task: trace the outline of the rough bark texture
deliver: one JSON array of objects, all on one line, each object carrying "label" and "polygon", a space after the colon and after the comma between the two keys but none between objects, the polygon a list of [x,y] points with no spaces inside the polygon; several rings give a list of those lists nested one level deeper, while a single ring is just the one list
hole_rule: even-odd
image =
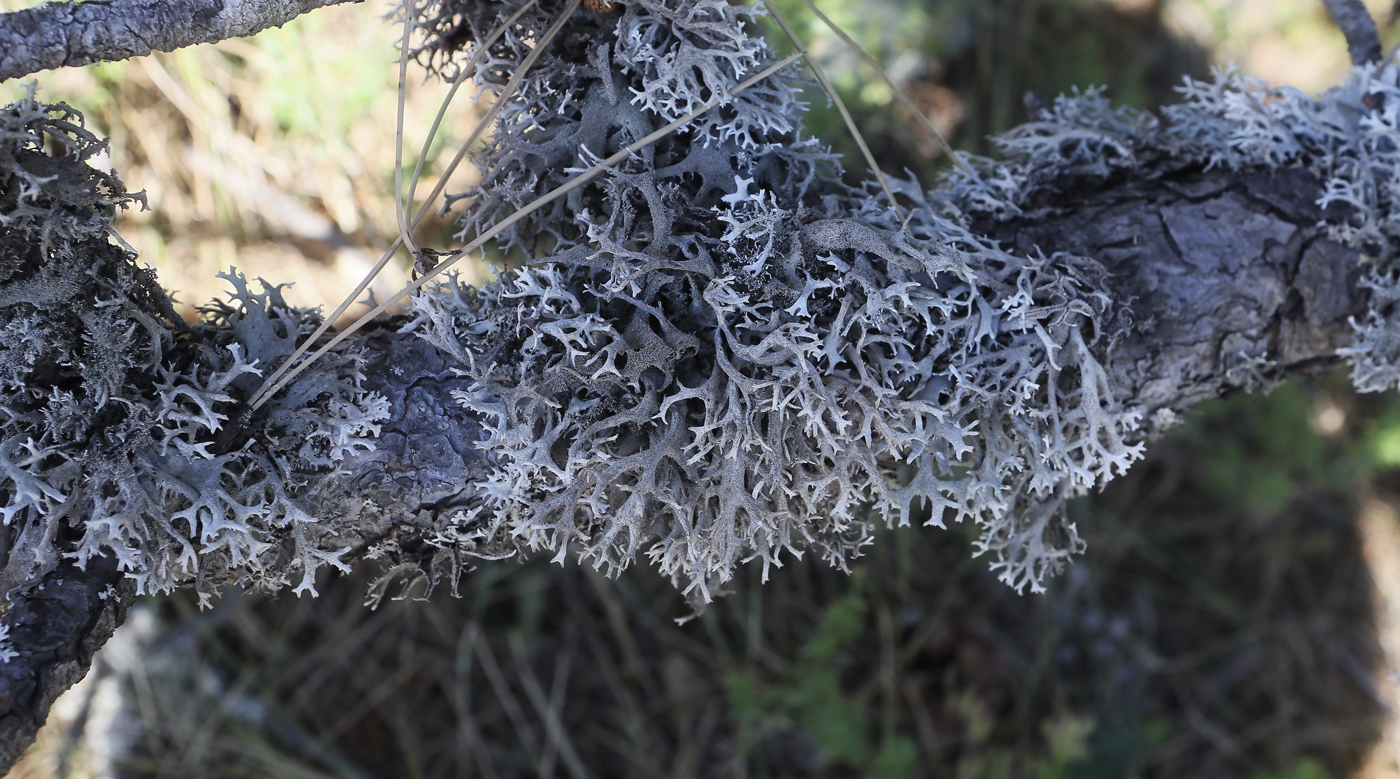
[{"label": "rough bark texture", "polygon": [[[1241,371],[1257,371],[1261,383],[1338,366],[1335,350],[1352,342],[1349,318],[1365,311],[1365,296],[1355,286],[1361,270],[1356,251],[1326,237],[1314,199],[1319,182],[1302,170],[1203,173],[1193,169],[1108,183],[1070,182],[1071,188],[1042,196],[1039,208],[1021,218],[980,227],[1020,251],[1067,251],[1103,259],[1114,273],[1116,301],[1130,310],[1135,326],[1110,352],[1110,378],[1119,397],[1132,398],[1148,418],[1162,409],[1178,411],[1241,386]],[[308,500],[312,512],[351,533],[341,540],[359,550],[391,535],[407,543],[415,518],[449,510],[466,485],[479,452],[474,446],[480,426],[448,394],[468,383],[452,374],[452,362],[413,334],[398,334],[387,328],[364,340],[370,356],[368,387],[390,398],[392,410],[374,451],[345,462],[346,474],[326,481]],[[1242,353],[1278,355],[1274,365],[1257,365],[1238,356]]]},{"label": "rough bark texture", "polygon": [[473,468],[481,453],[476,444],[482,433],[474,414],[455,402],[450,392],[468,388],[470,381],[453,372],[456,362],[413,334],[396,333],[391,322],[363,340],[368,356],[366,388],[385,396],[390,402],[390,418],[384,421],[375,449],[347,461],[343,474],[327,479],[305,501],[315,515],[342,529],[337,544],[352,546],[352,556],[391,535],[410,549],[417,541],[413,531],[416,518],[449,511],[470,480]]},{"label": "rough bark texture", "polygon": [[126,610],[135,598],[134,587],[108,558],[91,563],[85,571],[65,562],[20,600],[7,604],[0,625],[8,629],[9,643],[24,650],[0,666],[0,772],[7,771],[33,742],[55,699],[88,673],[94,655],[125,619]]},{"label": "rough bark texture", "polygon": [[196,44],[252,35],[268,27],[279,27],[298,16],[321,7],[360,0],[109,0],[105,2],[51,3],[0,15],[0,81],[19,78],[41,70],[119,60],[147,55],[155,51],[170,51]]},{"label": "rough bark texture", "polygon": [[[1161,409],[1180,410],[1239,386],[1252,370],[1260,382],[1337,367],[1336,350],[1353,342],[1350,317],[1362,314],[1366,300],[1356,283],[1362,271],[1356,250],[1328,239],[1315,198],[1321,183],[1300,168],[1241,172],[1188,170],[1157,173],[1042,198],[1031,215],[1017,221],[983,225],[983,230],[1018,251],[1065,251],[1101,259],[1113,275],[1117,304],[1132,312],[1133,331],[1110,351],[1109,374],[1117,397],[1132,398],[1149,419]],[[1272,355],[1272,365],[1253,365],[1245,355]]]},{"label": "rough bark texture", "polygon": [[[1133,166],[1110,167],[1102,157],[1082,168],[1051,163],[1045,172],[1053,181],[1037,185],[1029,203],[987,213],[1013,213],[1017,215],[972,225],[974,232],[997,239],[1006,251],[984,252],[995,263],[1030,257],[1054,258],[1059,252],[1087,260],[1074,266],[1093,279],[1095,299],[1105,316],[1083,317],[1081,325],[1115,341],[1088,338],[1097,354],[1079,365],[1101,365],[1115,403],[1142,414],[1146,433],[1128,427],[1139,437],[1163,430],[1181,412],[1201,400],[1242,388],[1251,389],[1298,374],[1339,365],[1338,349],[1352,345],[1355,337],[1351,319],[1365,316],[1369,303],[1358,281],[1363,269],[1356,251],[1328,237],[1323,217],[1335,226],[1347,222],[1343,213],[1323,213],[1315,203],[1326,187],[1318,175],[1299,165],[1281,163],[1264,168],[1239,155],[1206,171],[1207,156],[1182,150],[1185,131],[1173,143],[1128,150],[1125,139],[1150,137],[1145,124],[1132,124],[1113,114],[1099,117],[1104,124],[1119,123],[1124,134],[1114,138],[1096,128],[1056,126],[1048,116],[1011,140],[1048,154],[1062,151],[1089,148],[1098,156],[1112,151],[1115,160],[1132,155]],[[158,381],[150,379],[121,388],[132,393],[128,403],[150,415],[165,414],[159,448],[151,440],[134,442],[130,431],[112,438],[118,444],[160,449],[157,464],[171,483],[194,494],[187,502],[229,489],[228,471],[207,475],[221,457],[247,453],[238,463],[238,479],[262,485],[240,500],[224,496],[236,512],[271,515],[275,525],[259,528],[270,542],[262,545],[280,554],[290,536],[295,536],[295,550],[313,549],[338,562],[389,560],[393,565],[370,595],[379,598],[390,584],[409,586],[426,579],[430,586],[445,567],[454,575],[463,563],[451,537],[444,541],[443,528],[453,529],[453,518],[480,498],[489,455],[478,446],[487,438],[481,418],[463,407],[453,392],[478,385],[460,375],[462,349],[445,353],[394,321],[380,323],[344,343],[339,373],[329,367],[316,386],[304,378],[288,395],[304,389],[299,406],[292,404],[274,421],[266,407],[260,416],[233,422],[235,400],[257,382],[236,364],[245,357],[257,359],[262,367],[289,353],[298,328],[306,325],[283,309],[277,322],[262,307],[275,293],[256,299],[243,287],[242,311],[230,308],[225,316],[177,338],[160,333],[152,362],[162,358],[160,343],[178,343],[165,356],[178,355]],[[83,675],[94,653],[123,619],[133,588],[110,556],[94,556],[84,571],[76,569],[67,558],[35,587],[15,590],[14,601],[0,605],[0,627],[8,628],[8,640],[21,651],[7,663],[0,663],[0,770],[7,769],[32,740],[57,695]],[[22,75],[36,69],[122,58],[224,37],[249,34],[335,0],[299,0],[295,2],[193,0],[162,3],[151,0],[114,0],[104,3],[49,5],[0,17],[0,79]],[[320,441],[325,451],[304,447],[322,458],[283,481],[270,453],[283,458],[275,463],[292,462],[310,434],[323,435],[331,426],[297,425],[318,413],[369,413],[349,402],[347,373],[365,375],[356,392],[373,393],[387,401],[388,418],[381,420],[371,450],[363,439],[359,448],[339,440],[338,448]],[[833,252],[850,250],[895,256],[873,230],[851,218],[827,221],[822,234],[804,233],[802,239]],[[73,492],[57,492],[73,518],[62,531],[54,524],[52,535],[99,527],[80,506],[111,500],[110,495],[89,496],[90,504],[72,497],[95,479],[88,463],[103,464],[107,451],[85,462],[72,457]],[[201,508],[184,509],[181,530],[154,537],[169,541],[171,533],[189,533],[174,540],[201,547],[200,556],[230,537],[218,529],[197,531]],[[679,361],[681,348],[664,341],[643,316],[636,330],[617,323],[637,343],[654,349],[656,362]],[[37,147],[19,156],[32,162],[33,171],[16,162],[26,185],[13,187],[17,204],[32,210],[30,190],[52,179],[33,158],[40,156]],[[19,283],[39,287],[26,263],[48,262],[42,251],[35,260],[12,261],[15,282],[0,281],[0,293],[11,292],[14,306],[37,305],[35,300],[20,300]],[[313,559],[277,559],[258,568],[268,586],[286,585],[277,577],[290,568],[314,573]],[[61,429],[50,453],[15,455],[38,471],[65,455],[58,449],[74,437]],[[127,479],[133,497],[151,489],[137,482],[151,479],[153,459]],[[113,328],[92,335],[75,325],[70,328],[76,354]],[[110,431],[109,417],[93,418],[81,430],[95,441]],[[733,206],[749,201],[748,185],[754,181],[733,176],[740,192],[719,199]],[[237,576],[232,562],[224,569],[211,568],[203,556],[198,576]],[[1076,324],[1072,341],[1063,342],[1064,349],[1089,351]],[[54,212],[83,217],[93,210],[88,201],[76,201],[79,206]],[[184,580],[174,573],[151,588],[180,585],[196,573],[185,569]],[[604,81],[590,105],[602,106],[615,85]],[[657,79],[658,101],[674,98],[674,89]],[[133,430],[155,430],[149,417],[129,420]],[[1080,399],[1101,418],[1103,409],[1081,388]],[[917,283],[937,292],[941,270]],[[505,339],[493,348],[523,360],[526,349],[504,348]],[[560,59],[555,65],[567,69],[567,78],[580,78],[571,60]],[[563,508],[560,523],[572,529],[575,508]],[[614,100],[598,110],[611,116],[626,109]],[[560,532],[557,548],[563,556],[574,536]],[[101,224],[89,238],[99,246],[108,247]],[[629,380],[638,381],[643,368],[614,365],[620,381],[623,370],[638,372]],[[988,405],[1013,403],[1005,394],[989,394]],[[81,377],[53,384],[56,394],[80,382]],[[686,431],[691,423],[681,416],[667,430]],[[565,138],[556,145],[570,156],[578,146]],[[987,333],[975,332],[972,339],[997,338],[994,326],[987,325]],[[1099,288],[1099,265],[1110,273],[1107,287]],[[516,319],[515,331],[528,330],[538,323]],[[91,296],[63,298],[79,309]],[[326,398],[344,401],[341,412],[332,412]],[[241,341],[264,345],[240,355]],[[223,353],[222,365],[195,363]],[[54,545],[54,554],[71,554],[72,545]],[[737,143],[722,154],[725,175],[731,150],[740,149]],[[510,528],[499,523],[489,532],[510,535]],[[281,496],[295,492],[295,513]],[[151,509],[164,521],[167,503]],[[37,448],[28,433],[15,439]],[[1079,367],[1081,386],[1089,386],[1084,367]],[[794,164],[774,152],[777,165]],[[128,505],[111,509],[117,513],[135,511]],[[257,490],[276,490],[275,501]],[[225,376],[215,387],[210,373]],[[660,206],[654,218],[670,218]],[[125,297],[138,302],[146,297],[134,293]],[[559,176],[567,164],[550,166]],[[332,430],[343,432],[352,428],[348,423]],[[147,316],[154,331],[158,316]],[[1045,141],[1046,136],[1065,139],[1055,143]],[[365,363],[352,371],[357,356]],[[713,268],[705,272],[710,278],[719,275]],[[1225,144],[1211,150],[1224,155]],[[586,257],[587,251],[562,258]],[[72,260],[94,259],[86,253]],[[986,312],[981,322],[996,318]],[[552,443],[543,450],[552,457]],[[602,24],[591,16],[587,24]],[[1085,170],[1073,176],[1066,170]],[[654,420],[655,408],[645,415]],[[16,206],[15,214],[29,213]]]}]

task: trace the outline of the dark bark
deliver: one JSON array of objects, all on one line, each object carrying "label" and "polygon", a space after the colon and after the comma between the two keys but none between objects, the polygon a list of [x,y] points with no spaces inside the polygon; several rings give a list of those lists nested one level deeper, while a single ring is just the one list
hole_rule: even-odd
[{"label": "dark bark", "polygon": [[[1199,401],[1252,384],[1251,373],[1266,382],[1338,367],[1336,350],[1353,342],[1349,318],[1364,313],[1366,298],[1355,285],[1362,269],[1355,250],[1327,238],[1315,200],[1321,183],[1305,170],[1200,172],[1196,169],[1132,177],[1114,182],[1066,182],[1066,188],[1042,195],[1037,208],[1014,220],[978,226],[1019,251],[1070,252],[1101,259],[1114,274],[1116,303],[1131,315],[1132,329],[1110,350],[1106,364],[1116,396],[1152,415],[1164,409],[1180,412]],[[451,509],[464,494],[478,456],[476,419],[448,396],[467,382],[451,373],[451,361],[417,337],[385,328],[364,341],[369,354],[369,387],[391,399],[392,412],[373,451],[345,463],[346,473],[321,485],[309,499],[312,513],[346,531],[339,541],[360,550],[391,534],[402,543],[411,537],[415,519]],[[1269,355],[1270,364],[1259,364],[1241,356]]]},{"label": "dark bark", "polygon": [[[1259,370],[1268,381],[1338,367],[1337,350],[1353,342],[1349,318],[1364,313],[1366,298],[1356,286],[1362,270],[1356,250],[1329,239],[1315,200],[1322,184],[1308,171],[1292,168],[1235,172],[1172,171],[1043,195],[1028,217],[979,227],[1018,252],[1064,251],[1100,259],[1113,275],[1117,305],[1131,314],[1132,330],[1109,353],[1108,371],[1117,397],[1129,400],[1149,417],[1163,408],[1178,411],[1241,386],[1242,374]],[[1264,355],[1272,366],[1250,365],[1250,358]]]},{"label": "dark bark", "polygon": [[[1069,252],[1099,259],[1113,273],[1115,306],[1128,313],[1133,324],[1110,350],[1105,361],[1116,396],[1152,415],[1164,409],[1180,411],[1201,400],[1250,384],[1250,373],[1271,381],[1339,365],[1335,351],[1353,341],[1348,318],[1363,313],[1366,301],[1356,284],[1361,269],[1356,251],[1327,238],[1315,200],[1321,182],[1302,169],[1205,172],[1159,165],[1112,181],[1070,180],[1042,193],[1022,217],[976,227],[1018,251]],[[386,323],[351,344],[367,355],[367,387],[389,398],[392,409],[373,450],[344,461],[342,474],[324,480],[301,499],[306,509],[336,531],[335,545],[351,546],[350,560],[385,538],[393,538],[408,559],[436,554],[419,531],[464,498],[480,459],[478,421],[451,398],[451,390],[466,387],[450,359],[417,336]],[[92,656],[122,619],[131,597],[129,586],[105,559],[84,573],[65,565],[3,615],[22,657],[0,667],[0,769],[9,764],[31,741],[54,698],[85,673]],[[98,598],[112,584],[120,596]],[[1270,363],[1249,360],[1253,355],[1269,355]]]},{"label": "dark bark", "polygon": [[321,7],[360,0],[103,0],[99,2],[51,3],[0,15],[0,81],[22,77],[41,70],[119,60],[235,37],[249,36],[269,27],[278,27],[303,14]]},{"label": "dark bark", "polygon": [[453,390],[465,390],[471,382],[453,372],[456,362],[414,334],[397,333],[390,322],[364,339],[362,346],[367,352],[365,387],[390,400],[390,418],[383,423],[374,450],[352,458],[339,476],[323,480],[314,492],[304,498],[309,511],[323,522],[337,526],[338,544],[352,546],[352,556],[391,534],[409,548],[416,541],[414,531],[418,518],[428,518],[452,508],[466,491],[481,453],[476,444],[482,433],[475,415],[458,404],[450,395]]},{"label": "dark bark", "polygon": [[[975,226],[1018,252],[1069,252],[1098,259],[1113,273],[1114,307],[1127,313],[1133,324],[1110,350],[1104,363],[1117,397],[1142,409],[1148,419],[1161,410],[1182,411],[1197,402],[1263,380],[1271,381],[1338,366],[1337,350],[1353,341],[1349,318],[1363,313],[1367,301],[1356,285],[1361,269],[1356,251],[1328,238],[1315,199],[1321,183],[1304,169],[1213,171],[1157,165],[1111,180],[1067,180],[1041,193],[1020,218]],[[329,546],[351,546],[350,560],[385,538],[393,538],[407,559],[430,557],[439,551],[423,542],[421,529],[464,499],[479,462],[480,428],[472,413],[455,403],[450,392],[466,386],[450,359],[414,334],[399,332],[390,321],[351,344],[367,355],[367,387],[391,400],[391,418],[384,423],[374,450],[345,460],[341,474],[325,479],[300,501],[337,536]],[[93,654],[122,619],[131,597],[129,586],[105,559],[84,573],[65,565],[3,615],[22,656],[0,667],[0,768],[18,756],[32,739],[54,698],[84,674]],[[98,598],[112,584],[120,597]]]},{"label": "dark bark", "polygon": [[95,654],[123,621],[134,596],[134,587],[110,557],[91,562],[85,571],[66,561],[16,601],[5,604],[0,624],[8,629],[8,643],[18,650],[18,655],[0,665],[0,772],[6,772],[33,742],[55,699],[87,674]]},{"label": "dark bark", "polygon": [[1361,0],[1324,0],[1326,6],[1346,38],[1349,52],[1353,64],[1360,65],[1380,60],[1382,55],[1381,45],[1374,20]]}]

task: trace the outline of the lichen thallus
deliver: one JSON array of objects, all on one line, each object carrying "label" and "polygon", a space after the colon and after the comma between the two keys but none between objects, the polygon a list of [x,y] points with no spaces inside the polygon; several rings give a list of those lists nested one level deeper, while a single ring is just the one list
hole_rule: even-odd
[{"label": "lichen thallus", "polygon": [[[786,19],[771,0],[761,0],[772,18],[792,41],[796,52],[734,86],[726,95],[717,95],[697,109],[634,142],[511,214],[464,246],[445,254],[419,247],[412,236],[460,163],[514,93],[533,65],[585,0],[571,0],[548,30],[541,36],[459,149],[422,205],[409,218],[422,168],[441,123],[460,86],[471,77],[484,54],[538,0],[527,0],[481,42],[472,56],[456,74],[426,137],[405,197],[402,184],[402,160],[405,90],[410,43],[416,21],[416,3],[407,0],[403,9],[404,17],[400,64],[396,142],[395,196],[399,236],[360,282],[287,360],[267,377],[247,402],[245,414],[252,414],[322,356],[391,307],[399,303],[520,220],[602,174],[640,150],[679,130],[727,99],[764,80],[798,59],[803,59],[838,111],[896,214],[905,219],[888,184],[846,106]],[[420,276],[339,332],[304,360],[298,362],[365,290],[401,247],[410,251]],[[802,2],[884,80],[898,100],[916,118],[955,165],[968,167],[933,125],[875,59],[809,0]]]}]

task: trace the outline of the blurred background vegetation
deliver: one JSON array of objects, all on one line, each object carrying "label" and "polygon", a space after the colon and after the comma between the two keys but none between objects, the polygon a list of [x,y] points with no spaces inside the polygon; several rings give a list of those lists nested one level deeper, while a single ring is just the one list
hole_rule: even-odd
[{"label": "blurred background vegetation", "polygon": [[[1119,777],[1400,778],[1400,403],[1392,396],[1358,396],[1337,376],[1204,405],[1125,477],[1071,507],[1090,550],[1043,596],[1016,596],[970,557],[970,529],[886,531],[849,577],[807,561],[788,565],[762,587],[752,570],[698,620],[675,624],[688,610],[670,585],[641,566],[614,582],[571,565],[486,563],[464,580],[462,595],[363,608],[363,576],[326,580],[319,600],[229,595],[202,613],[187,596],[141,602],[82,684],[63,697],[15,777],[758,777],[829,776],[1087,779]],[[187,316],[221,289],[215,274],[233,264],[247,275],[294,282],[293,301],[331,308],[393,238],[394,40],[384,1],[326,9],[255,38],[39,77],[41,97],[73,103],[112,141],[111,162],[132,190],[146,189],[151,211],[123,215],[119,230],[178,295]],[[1115,100],[1147,109],[1173,100],[1179,79],[1230,61],[1266,79],[1320,92],[1346,73],[1346,47],[1317,0],[822,0],[821,5],[891,71],[956,147],[989,153],[988,135],[1025,119],[1022,97],[1103,83]],[[931,186],[945,161],[880,84],[795,0],[779,0],[854,110],[883,167],[911,171]],[[444,89],[411,75],[406,136],[410,166]],[[427,162],[426,190],[477,114],[460,100]],[[810,127],[838,150],[853,148],[838,118],[813,94]],[[1371,3],[1389,45],[1400,39],[1388,0]],[[451,224],[439,219],[419,233],[446,248]],[[408,276],[399,266],[378,287],[380,297]],[[0,100],[15,99],[20,85],[3,83]]]}]

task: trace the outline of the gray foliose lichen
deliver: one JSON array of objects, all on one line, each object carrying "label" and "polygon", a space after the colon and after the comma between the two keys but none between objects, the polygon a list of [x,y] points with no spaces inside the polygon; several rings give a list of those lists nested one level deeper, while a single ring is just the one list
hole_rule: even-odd
[{"label": "gray foliose lichen", "polygon": [[255,294],[240,276],[229,275],[235,291],[229,302],[216,304],[194,328],[184,325],[150,272],[108,235],[115,211],[134,201],[114,175],[97,171],[88,164],[104,146],[67,106],[39,104],[31,94],[0,112],[0,435],[0,514],[7,540],[0,590],[8,597],[36,582],[65,556],[84,564],[93,556],[113,555],[142,592],[166,591],[192,581],[206,597],[226,582],[275,589],[300,572],[299,592],[311,590],[313,574],[322,564],[344,567],[318,521],[298,508],[296,494],[355,449],[365,447],[383,408],[359,388],[354,354],[340,355],[275,403],[256,441],[222,452],[217,436],[268,363],[286,355],[317,323],[311,313],[288,306],[274,287]]},{"label": "gray foliose lichen", "polygon": [[[644,555],[702,601],[747,561],[771,565],[809,550],[842,568],[870,542],[872,523],[974,521],[981,530],[978,548],[1008,586],[1035,591],[1083,545],[1062,503],[1121,474],[1142,454],[1146,433],[1131,398],[1112,397],[1104,357],[1130,323],[1109,295],[1103,266],[1090,256],[1015,256],[968,228],[975,218],[1013,218],[1041,190],[1070,177],[1116,176],[1162,156],[1199,166],[1308,166],[1329,183],[1319,202],[1352,206],[1333,234],[1371,251],[1368,280],[1375,306],[1346,355],[1363,390],[1396,385],[1394,202],[1397,168],[1395,67],[1361,68],[1351,82],[1317,99],[1220,70],[1210,82],[1188,81],[1164,118],[1111,106],[1098,89],[1062,97],[1032,122],[1000,137],[1001,160],[966,158],[941,189],[927,193],[913,181],[895,182],[903,220],[877,188],[842,185],[837,161],[802,131],[795,70],[781,73],[761,90],[732,97],[695,123],[504,234],[499,245],[531,260],[480,290],[448,283],[415,300],[416,328],[435,345],[457,357],[476,384],[458,400],[487,419],[490,477],[475,486],[474,507],[456,517],[459,531],[478,537],[505,529],[524,549],[578,557],[612,573]],[[477,158],[484,180],[469,193],[462,236],[474,235],[604,157],[756,72],[776,59],[746,24],[760,11],[716,1],[636,0],[614,15],[582,18],[574,37],[543,58],[504,113],[494,143]],[[488,31],[508,11],[504,6],[442,2],[431,6],[429,29]],[[486,80],[500,82],[550,20],[548,4],[492,48]],[[444,69],[461,53],[446,35],[430,38],[417,54]]]},{"label": "gray foliose lichen", "polygon": [[[872,522],[975,522],[982,530],[979,546],[1008,585],[1036,590],[1082,543],[1060,509],[1065,499],[1120,475],[1141,453],[1136,412],[1111,396],[1099,357],[1119,326],[1097,261],[1070,255],[1016,257],[969,230],[964,204],[1011,168],[960,183],[952,196],[926,194],[913,180],[894,183],[906,220],[874,188],[844,186],[836,159],[802,131],[795,68],[735,97],[580,191],[502,234],[501,247],[533,259],[479,291],[450,283],[416,298],[414,327],[430,342],[458,358],[475,385],[458,399],[485,419],[491,475],[472,487],[474,506],[456,519],[463,530],[504,527],[527,550],[569,554],[613,573],[643,555],[704,601],[747,560],[772,566],[810,550],[841,568],[871,540]],[[612,15],[582,17],[575,36],[541,59],[505,112],[492,143],[477,159],[484,179],[468,196],[463,236],[477,233],[607,155],[729,89],[776,59],[745,22],[757,11],[715,0],[679,3],[638,0]],[[503,77],[550,20],[548,5],[493,47],[486,73]],[[434,5],[440,29],[488,30],[508,11],[503,5]],[[451,41],[439,37],[418,52],[440,66],[452,61]],[[1015,197],[1014,181],[998,197]]]}]

